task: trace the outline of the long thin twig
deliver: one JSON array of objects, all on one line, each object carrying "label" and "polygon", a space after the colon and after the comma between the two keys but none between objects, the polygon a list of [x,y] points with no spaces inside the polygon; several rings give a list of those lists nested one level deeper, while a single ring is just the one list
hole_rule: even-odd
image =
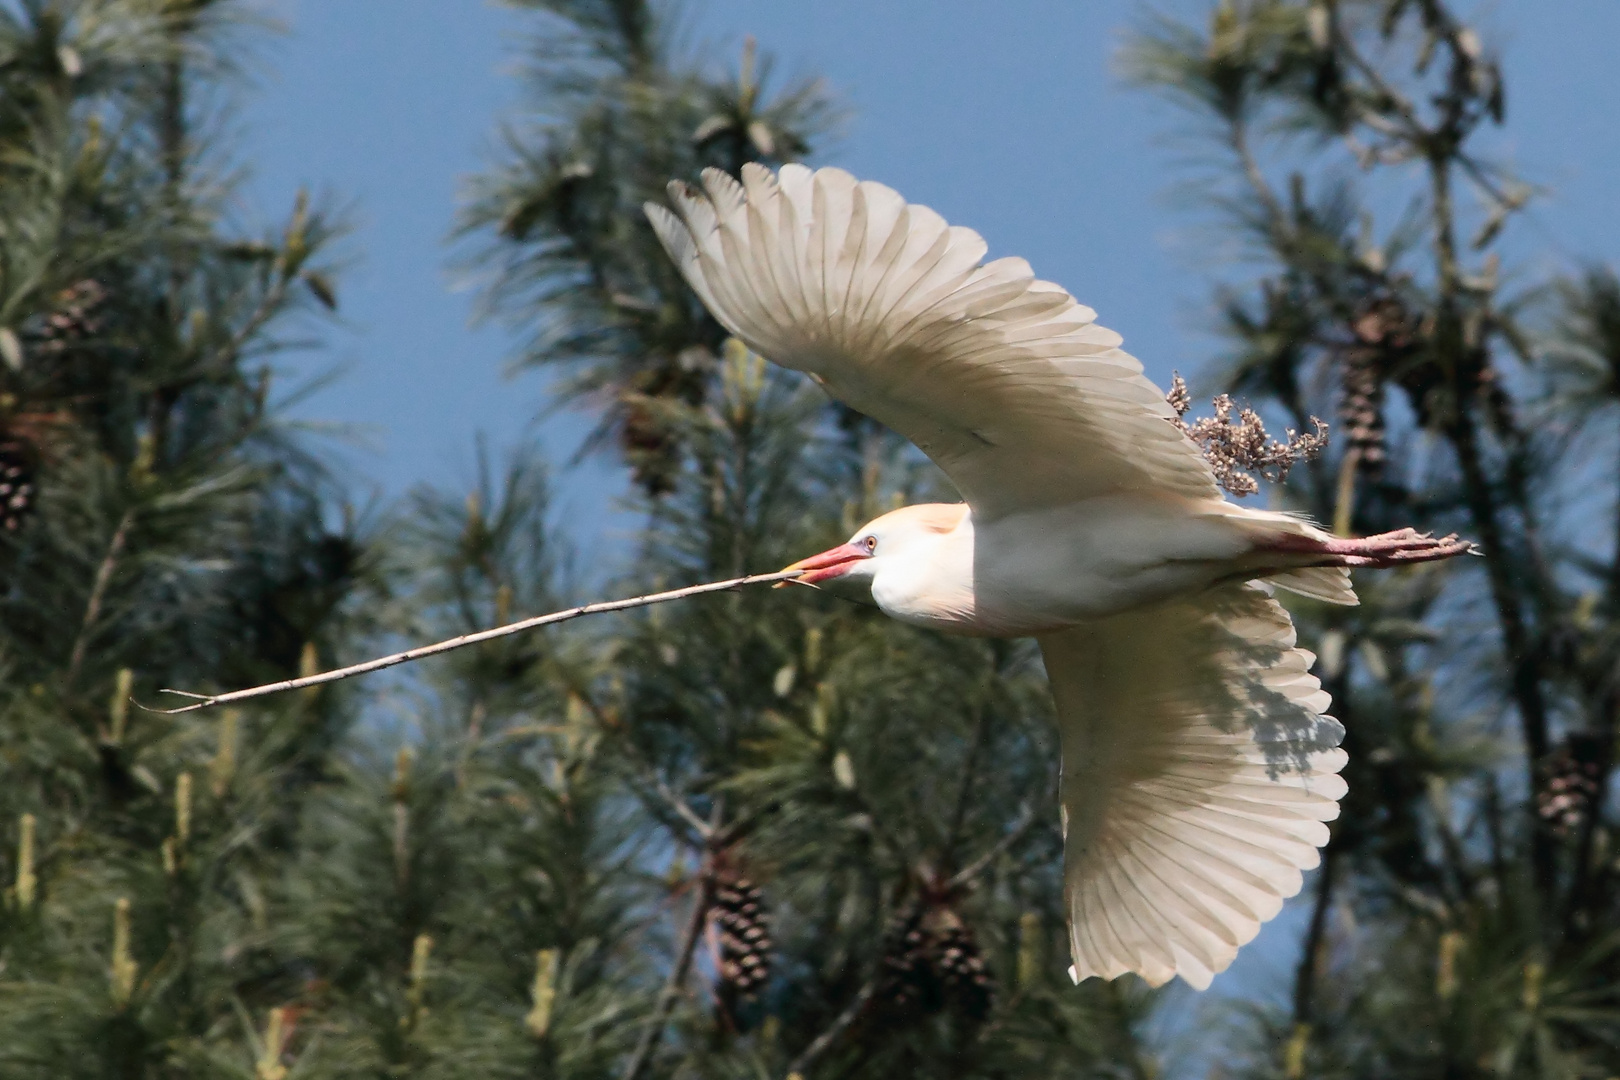
[{"label": "long thin twig", "polygon": [[207,695],[166,688],[158,692],[196,699],[192,704],[173,709],[161,710],[138,706],[150,712],[173,715],[287,691],[317,686],[394,666],[547,625],[563,622],[587,615],[636,608],[755,584],[790,581],[802,575],[802,570],[788,570],[767,574],[752,575],[619,600],[598,602],[530,618],[367,661],[347,667],[221,694]]}]

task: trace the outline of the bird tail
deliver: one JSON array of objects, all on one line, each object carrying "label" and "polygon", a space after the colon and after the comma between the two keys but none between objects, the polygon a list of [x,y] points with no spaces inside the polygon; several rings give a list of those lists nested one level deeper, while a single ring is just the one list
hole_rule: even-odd
[{"label": "bird tail", "polygon": [[[1260,554],[1246,559],[1248,572],[1279,588],[1323,602],[1352,607],[1360,603],[1344,566],[1304,566],[1287,564],[1303,562],[1312,556],[1289,543],[1293,538],[1328,541],[1333,537],[1304,515],[1283,511],[1263,510],[1220,501],[1206,508],[1205,513],[1232,523],[1249,536]],[[1278,558],[1275,550],[1281,547],[1288,548],[1286,556]]]},{"label": "bird tail", "polygon": [[1269,576],[1266,580],[1278,587],[1297,594],[1331,604],[1346,606],[1358,605],[1359,600],[1352,586],[1348,569],[1341,567],[1305,567]]}]

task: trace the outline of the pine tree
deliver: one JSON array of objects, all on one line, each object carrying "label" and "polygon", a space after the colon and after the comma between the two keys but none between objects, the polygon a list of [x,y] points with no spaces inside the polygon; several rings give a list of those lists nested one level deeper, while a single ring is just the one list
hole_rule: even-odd
[{"label": "pine tree", "polygon": [[0,637],[5,675],[0,691],[0,823],[8,888],[0,916],[0,1074],[37,1077],[171,1075],[231,1060],[246,1068],[267,1007],[289,1000],[297,976],[262,949],[263,896],[296,805],[323,771],[349,715],[323,697],[218,717],[163,718],[130,707],[162,685],[204,685],[285,673],[316,662],[339,634],[341,604],[361,570],[357,537],[328,529],[334,494],[318,468],[279,429],[266,397],[280,338],[331,297],[321,275],[332,223],[301,200],[284,227],[264,238],[231,235],[220,224],[225,193],[199,131],[206,127],[216,65],[228,59],[237,3],[81,2],[13,4],[0,17],[1,222],[6,240],[0,258],[0,404],[13,526],[0,533]]},{"label": "pine tree", "polygon": [[[599,651],[612,643],[586,634],[509,639],[449,657],[394,692],[396,723],[358,738],[345,783],[332,787],[303,819],[298,869],[286,878],[284,948],[322,978],[319,1015],[327,1033],[310,1067],[344,1075],[612,1076],[634,1041],[625,1014],[648,1007],[643,936],[653,900],[644,857],[645,831],[604,747],[603,719],[589,713],[583,692],[603,668]],[[563,554],[546,525],[545,474],[533,460],[519,455],[497,483],[484,463],[476,490],[463,500],[424,490],[414,495],[381,574],[396,590],[376,610],[379,620],[419,639],[445,637],[562,605]]]}]

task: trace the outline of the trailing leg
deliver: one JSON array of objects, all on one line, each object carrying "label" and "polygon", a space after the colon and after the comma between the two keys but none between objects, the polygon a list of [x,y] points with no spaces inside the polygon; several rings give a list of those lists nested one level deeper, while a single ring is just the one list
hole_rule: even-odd
[{"label": "trailing leg", "polygon": [[1322,535],[1284,535],[1271,538],[1261,550],[1294,556],[1321,556],[1313,565],[1359,568],[1389,568],[1421,562],[1435,561],[1466,554],[1482,554],[1478,546],[1453,534],[1437,537],[1409,528],[1356,539],[1347,539]]}]

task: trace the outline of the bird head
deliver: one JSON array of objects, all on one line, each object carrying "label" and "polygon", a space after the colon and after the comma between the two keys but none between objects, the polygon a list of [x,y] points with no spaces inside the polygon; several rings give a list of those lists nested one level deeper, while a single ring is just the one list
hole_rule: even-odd
[{"label": "bird head", "polygon": [[967,514],[965,504],[920,504],[902,508],[880,516],[863,526],[845,543],[795,563],[784,569],[803,571],[795,582],[826,589],[837,594],[869,600],[873,582],[886,566],[898,564],[919,556],[928,543],[955,529]]}]

